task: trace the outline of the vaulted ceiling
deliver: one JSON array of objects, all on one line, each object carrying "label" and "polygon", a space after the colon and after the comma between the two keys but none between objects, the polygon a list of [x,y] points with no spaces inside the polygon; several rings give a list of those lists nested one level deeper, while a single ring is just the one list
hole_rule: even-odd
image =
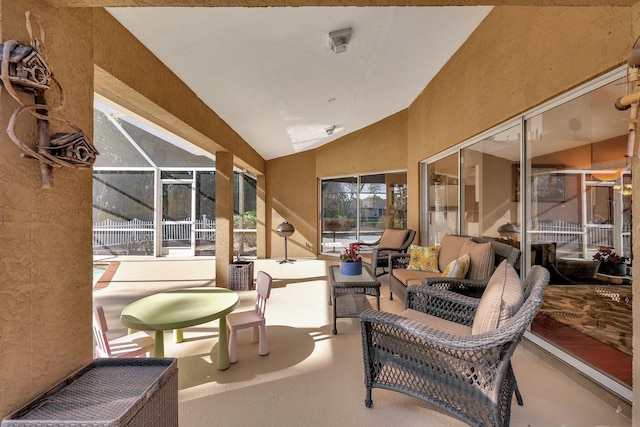
[{"label": "vaulted ceiling", "polygon": [[[204,0],[47,0],[55,6],[92,7],[113,6],[106,9],[182,80],[213,110],[266,160],[318,147],[378,121],[408,107],[487,15],[494,5],[571,5],[590,4],[588,0],[557,0],[447,1],[425,0],[418,2],[406,1],[401,8],[392,0],[350,1],[348,5],[390,6],[386,7],[326,7],[346,4],[331,0],[287,1],[252,0],[216,2],[216,7],[206,7],[212,2]],[[329,48],[329,32],[351,28],[351,37],[345,53],[333,53]],[[611,0],[605,3],[622,6],[633,3],[633,0]],[[244,6],[290,6],[295,5],[309,7],[239,7]],[[447,7],[435,7],[446,2]]]}]

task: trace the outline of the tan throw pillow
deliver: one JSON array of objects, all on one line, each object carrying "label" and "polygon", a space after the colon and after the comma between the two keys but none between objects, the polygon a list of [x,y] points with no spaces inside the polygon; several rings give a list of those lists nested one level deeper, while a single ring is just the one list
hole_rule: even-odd
[{"label": "tan throw pillow", "polygon": [[463,244],[460,250],[460,255],[469,254],[471,262],[469,270],[467,274],[467,279],[487,279],[492,275],[495,262],[495,254],[490,242],[483,243],[479,243],[469,240]]},{"label": "tan throw pillow", "polygon": [[404,229],[385,229],[378,245],[381,248],[397,248],[401,247],[405,240],[408,232],[408,230]]},{"label": "tan throw pillow", "polygon": [[472,334],[479,334],[491,331],[502,325],[506,322],[519,310],[523,303],[523,289],[519,276],[513,267],[505,259],[498,267],[491,277],[487,286],[480,300],[474,319],[472,327]]},{"label": "tan throw pillow", "polygon": [[413,246],[410,251],[410,261],[407,268],[413,270],[425,271],[439,273],[438,264],[438,254],[441,246],[420,247],[422,246]]},{"label": "tan throw pillow", "polygon": [[469,237],[449,235],[451,234],[445,234],[442,239],[440,244],[441,248],[438,258],[438,267],[440,271],[444,271],[449,263],[460,257],[460,250],[465,242],[470,241]]},{"label": "tan throw pillow", "polygon": [[462,255],[462,257],[450,262],[447,266],[445,270],[442,274],[442,277],[452,277],[456,278],[461,279],[465,278],[469,269],[470,263],[470,258],[469,254]]}]

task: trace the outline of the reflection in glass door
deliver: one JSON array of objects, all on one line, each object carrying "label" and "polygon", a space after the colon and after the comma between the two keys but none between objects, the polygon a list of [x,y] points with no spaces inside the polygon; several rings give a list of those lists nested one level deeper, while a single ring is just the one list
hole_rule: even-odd
[{"label": "reflection in glass door", "polygon": [[196,176],[196,191],[195,216],[196,220],[195,229],[195,250],[196,256],[215,256],[215,171],[197,171]]},{"label": "reflection in glass door", "polygon": [[358,206],[357,177],[344,177],[331,179],[323,180],[321,189],[322,197],[322,252],[338,253],[351,242],[357,240],[357,214]]},{"label": "reflection in glass door", "polygon": [[620,255],[628,254],[632,244],[627,237],[630,233],[631,175],[629,159],[626,155],[629,148],[628,128],[624,121],[628,114],[611,107],[619,96],[625,77],[537,113],[526,119],[526,154],[522,198],[525,204],[526,232],[524,250],[531,264],[544,265],[550,271],[550,282],[545,292],[543,305],[532,325],[532,340],[551,352],[564,351],[563,358],[622,396],[628,396],[632,383],[633,334],[632,287],[624,263],[616,273],[609,264],[593,257],[603,247]]},{"label": "reflection in glass door", "polygon": [[162,179],[162,255],[194,255],[195,242],[193,215],[194,182],[192,171],[162,171],[161,175]]},{"label": "reflection in glass door", "polygon": [[427,183],[429,208],[428,213],[428,246],[439,244],[446,233],[451,234],[459,234],[458,219],[458,207],[459,203],[458,196],[458,154],[455,153],[442,159],[436,161],[428,165],[428,179]]},{"label": "reflection in glass door", "polygon": [[360,241],[371,243],[379,240],[385,228],[393,228],[393,223],[392,218],[388,218],[386,209],[387,201],[387,191],[385,183],[385,174],[371,175],[361,176],[360,180],[359,195],[359,231]]}]

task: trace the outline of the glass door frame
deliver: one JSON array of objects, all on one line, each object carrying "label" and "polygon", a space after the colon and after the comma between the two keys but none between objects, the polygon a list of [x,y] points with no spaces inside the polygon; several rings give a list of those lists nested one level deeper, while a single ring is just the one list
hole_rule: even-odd
[{"label": "glass door frame", "polygon": [[[160,218],[159,224],[160,238],[158,239],[161,256],[195,256],[195,249],[196,245],[195,238],[195,225],[196,199],[196,171],[192,169],[176,168],[159,168],[157,173],[159,181],[158,192],[158,207],[157,211]],[[164,217],[164,189],[165,185],[190,185],[190,218],[185,221],[181,220],[177,221],[167,221]],[[164,246],[165,237],[164,234],[165,225],[174,224],[179,225],[188,224],[189,228],[189,240],[190,244],[188,248],[178,247]],[[162,178],[162,172],[191,172],[192,175],[190,179],[182,178]]]},{"label": "glass door frame", "polygon": [[[527,220],[531,214],[531,195],[526,193],[529,186],[528,179],[530,164],[530,157],[528,151],[528,147],[531,142],[527,137],[526,121],[531,118],[611,83],[625,76],[626,67],[620,67],[593,80],[575,89],[560,95],[548,102],[494,127],[455,146],[441,152],[422,161],[420,165],[420,227],[421,231],[420,240],[423,245],[429,241],[428,207],[430,202],[428,192],[429,165],[454,153],[460,153],[462,149],[519,122],[522,134],[520,160],[525,159],[521,164],[519,180],[519,187],[522,191],[520,206],[519,219],[521,224],[527,224]],[[564,362],[593,381],[598,383],[629,402],[633,402],[633,394],[631,389],[611,378],[602,372],[530,331],[526,331],[524,336],[533,344]],[[527,239],[521,238],[521,249],[522,253],[521,274],[526,275],[527,266],[531,264],[531,252],[527,248]],[[461,209],[464,209],[464,201],[461,197]],[[462,214],[458,225],[462,229]],[[464,180],[459,179],[459,188]]]},{"label": "glass door frame", "polygon": [[[324,177],[318,178],[318,236],[319,246],[318,253],[322,255],[336,256],[340,254],[345,247],[343,242],[335,242],[335,238],[336,234],[346,234],[351,242],[362,241],[363,236],[367,242],[378,240],[385,229],[379,229],[379,236],[375,233],[362,235],[361,225],[362,205],[362,195],[361,191],[363,184],[367,184],[366,177],[380,175],[385,175],[385,182],[383,185],[385,188],[385,211],[389,208],[389,199],[391,185],[397,185],[397,182],[387,185],[391,175],[400,174],[405,174],[405,180],[404,185],[407,185],[407,170],[388,170],[390,171],[373,172],[354,175],[344,175]],[[353,183],[348,183],[355,185],[356,189],[355,194],[355,229],[333,231],[325,229],[325,208],[323,188],[323,183],[334,180],[343,180],[346,179],[353,179]],[[325,243],[324,239],[329,233],[333,233],[330,241]],[[390,213],[386,211],[385,218]]]}]

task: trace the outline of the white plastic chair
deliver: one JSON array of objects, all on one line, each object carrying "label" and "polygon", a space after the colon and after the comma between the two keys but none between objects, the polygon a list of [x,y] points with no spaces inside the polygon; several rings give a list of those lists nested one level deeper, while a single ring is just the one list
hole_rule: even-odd
[{"label": "white plastic chair", "polygon": [[137,357],[144,356],[153,357],[154,339],[144,332],[138,332],[120,337],[112,340],[108,340],[107,335],[108,328],[102,305],[93,299],[93,331],[95,343],[95,358],[114,358]]},{"label": "white plastic chair", "polygon": [[269,352],[265,318],[266,302],[269,297],[272,284],[272,277],[268,274],[262,271],[258,271],[256,281],[256,286],[257,296],[254,310],[232,313],[226,316],[227,322],[227,328],[229,335],[229,357],[230,363],[235,363],[238,361],[237,350],[237,331],[241,329],[252,328],[251,342],[259,342],[258,351],[259,355],[267,355]]}]

